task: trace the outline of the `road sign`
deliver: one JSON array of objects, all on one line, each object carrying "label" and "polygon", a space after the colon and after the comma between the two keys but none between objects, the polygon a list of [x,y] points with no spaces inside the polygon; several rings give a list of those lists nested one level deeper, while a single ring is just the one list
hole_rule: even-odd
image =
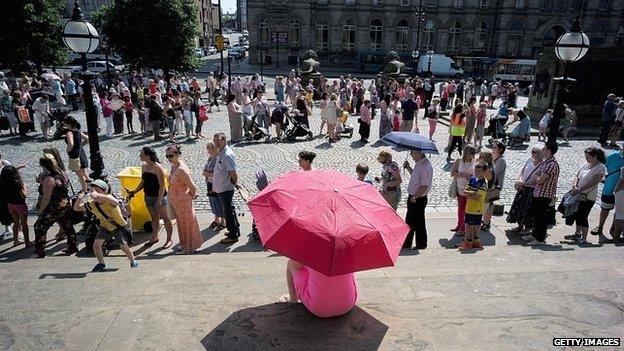
[{"label": "road sign", "polygon": [[275,44],[276,43],[288,43],[288,33],[286,32],[271,32],[271,42]]},{"label": "road sign", "polygon": [[223,36],[219,34],[215,38],[215,47],[216,47],[218,51],[224,51],[225,47],[224,44],[224,40]]}]

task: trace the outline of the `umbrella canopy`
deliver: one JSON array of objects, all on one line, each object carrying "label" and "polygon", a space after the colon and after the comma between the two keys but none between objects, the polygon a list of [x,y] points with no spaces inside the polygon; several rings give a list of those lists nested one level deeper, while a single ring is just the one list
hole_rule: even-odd
[{"label": "umbrella canopy", "polygon": [[401,218],[387,203],[373,186],[336,171],[324,170],[291,172],[276,179],[248,203],[264,246],[328,276],[334,276],[364,270],[394,265],[408,232],[409,228]]},{"label": "umbrella canopy", "polygon": [[51,73],[45,73],[41,75],[42,78],[50,81],[53,80],[61,80],[61,79],[57,74]]},{"label": "umbrella canopy", "polygon": [[435,143],[422,134],[409,132],[390,132],[381,139],[382,142],[400,149],[420,151],[424,153],[435,154],[439,154],[437,147]]}]

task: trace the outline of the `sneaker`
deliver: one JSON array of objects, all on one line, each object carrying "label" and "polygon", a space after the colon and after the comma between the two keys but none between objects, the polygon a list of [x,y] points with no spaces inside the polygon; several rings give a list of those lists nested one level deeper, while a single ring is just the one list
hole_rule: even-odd
[{"label": "sneaker", "polygon": [[103,263],[99,263],[95,265],[91,271],[92,272],[102,272],[106,267],[107,266]]},{"label": "sneaker", "polygon": [[471,242],[463,241],[458,247],[459,250],[465,250],[472,249],[473,247],[473,243]]},{"label": "sneaker", "polygon": [[603,233],[602,234],[602,229],[601,227],[597,227],[593,229],[590,231],[590,235],[591,234],[596,236],[597,235],[602,235]]},{"label": "sneaker", "polygon": [[539,246],[547,244],[543,241],[533,240],[529,242],[525,245],[530,246]]},{"label": "sneaker", "polygon": [[528,235],[522,236],[522,240],[527,241],[533,241],[536,239],[531,235],[530,234]]},{"label": "sneaker", "polygon": [[568,235],[564,236],[564,239],[569,240],[573,240],[575,241],[581,238],[582,237],[578,234],[571,234],[573,235]]},{"label": "sneaker", "polygon": [[138,268],[139,266],[139,262],[135,260],[136,261],[133,261],[130,263],[130,267],[133,268]]}]

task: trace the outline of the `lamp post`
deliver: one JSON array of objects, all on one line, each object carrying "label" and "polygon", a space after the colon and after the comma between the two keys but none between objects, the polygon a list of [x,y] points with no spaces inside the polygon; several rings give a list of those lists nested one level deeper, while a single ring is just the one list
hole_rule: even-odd
[{"label": "lamp post", "polygon": [[419,49],[416,49],[412,51],[412,62],[413,76],[415,77],[417,74],[418,63],[420,54],[418,50]]},{"label": "lamp post", "polygon": [[556,142],[558,135],[560,123],[565,117],[565,104],[568,92],[567,87],[577,81],[567,76],[566,69],[568,63],[576,62],[586,55],[589,49],[589,40],[586,34],[582,30],[579,17],[577,16],[572,25],[570,31],[559,37],[555,45],[555,53],[558,59],[563,62],[563,72],[562,77],[554,78],[556,94],[555,99],[555,105],[553,111],[553,116],[548,137],[548,142]]},{"label": "lamp post", "polygon": [[227,60],[228,64],[228,95],[231,94],[231,65],[232,57],[231,57],[228,52]]},{"label": "lamp post", "polygon": [[101,47],[105,55],[106,72],[106,76],[107,91],[111,86],[111,76],[109,64],[109,47],[108,43],[104,38],[100,43],[100,47]]},{"label": "lamp post", "polygon": [[260,51],[260,81],[263,82],[263,71],[264,61],[264,57],[263,53],[264,49],[261,47],[259,51]]},{"label": "lamp post", "polygon": [[428,68],[427,73],[428,71],[428,77],[431,77],[432,75],[431,66],[432,62],[432,58],[434,54],[434,51],[430,49],[430,50],[427,51],[428,61]]},{"label": "lamp post", "polygon": [[419,40],[421,24],[425,19],[424,17],[426,13],[425,14],[423,6],[422,4],[423,0],[419,0],[419,4],[417,8],[416,7],[417,25],[416,50],[417,49],[418,51],[419,47]]},{"label": "lamp post", "polygon": [[107,176],[104,171],[104,166],[99,145],[97,119],[96,110],[94,105],[91,84],[94,74],[87,70],[87,61],[86,54],[92,52],[98,47],[100,39],[96,29],[90,23],[85,20],[79,5],[79,1],[75,0],[73,12],[71,19],[65,24],[62,37],[65,44],[68,48],[82,56],[83,66],[83,71],[79,75],[83,81],[83,90],[85,105],[86,122],[89,141],[91,165],[92,174],[90,175],[92,179],[106,179]]}]

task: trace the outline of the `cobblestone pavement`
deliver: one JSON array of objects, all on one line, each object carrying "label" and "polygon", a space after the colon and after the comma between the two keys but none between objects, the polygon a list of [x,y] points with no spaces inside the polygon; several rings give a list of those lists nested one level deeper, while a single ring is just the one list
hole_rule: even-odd
[{"label": "cobblestone pavement", "polygon": [[[355,166],[361,162],[369,164],[371,176],[379,175],[380,167],[376,160],[376,156],[380,150],[389,148],[378,143],[361,144],[358,140],[357,130],[351,139],[345,138],[330,145],[325,138],[316,137],[312,140],[301,140],[293,143],[287,142],[275,143],[253,142],[235,145],[233,148],[237,156],[242,182],[253,196],[257,191],[255,185],[255,171],[264,168],[270,180],[283,173],[298,169],[297,154],[303,150],[314,150],[318,155],[315,161],[315,168],[332,168],[355,176]],[[164,149],[169,142],[156,142],[137,134],[120,136],[109,139],[102,137],[100,143],[107,171],[114,190],[119,191],[119,183],[115,175],[124,168],[140,165],[139,156],[140,148],[147,145],[155,148],[165,164]],[[21,143],[17,137],[0,136],[0,151],[5,158],[14,163],[26,162],[29,166],[21,172],[27,183],[29,192],[29,203],[32,207],[36,200],[36,186],[34,179],[39,170],[37,159],[44,147],[52,145],[64,150],[65,145],[62,140],[47,142],[40,140],[39,135],[34,139]],[[577,140],[569,146],[562,146],[557,156],[562,168],[558,192],[560,196],[568,189],[573,177],[584,162],[583,149],[596,142]],[[429,197],[429,206],[451,207],[455,206],[455,201],[448,198],[447,191],[450,181],[450,165],[446,163],[444,155],[432,155],[430,158],[435,170],[433,188]],[[508,167],[501,201],[507,205],[512,202],[514,194],[513,184],[530,154],[530,148],[507,150],[506,156]],[[201,172],[207,158],[205,150],[206,139],[200,141],[182,142],[183,157],[193,172],[193,178],[200,189],[205,189]],[[204,136],[219,131],[229,132],[228,120],[224,107],[220,112],[213,113],[204,127]],[[448,127],[440,125],[434,137],[441,151],[447,143]],[[315,108],[310,119],[313,131],[318,134],[320,124],[319,109]],[[209,210],[209,205],[206,196],[200,196],[196,204],[198,210]],[[379,119],[373,121],[370,140],[374,142],[378,139]],[[407,152],[391,151],[400,164],[408,157]],[[421,133],[428,133],[428,122],[420,117],[418,121]],[[246,209],[243,199],[237,195],[237,203],[240,209]],[[409,176],[404,172],[403,193],[405,195]],[[351,117],[349,122],[357,129],[357,117]],[[84,123],[84,114],[78,113],[76,117]],[[74,186],[78,183],[76,177],[72,175]],[[135,118],[135,129],[139,128]],[[405,206],[405,196],[401,205]]]}]

